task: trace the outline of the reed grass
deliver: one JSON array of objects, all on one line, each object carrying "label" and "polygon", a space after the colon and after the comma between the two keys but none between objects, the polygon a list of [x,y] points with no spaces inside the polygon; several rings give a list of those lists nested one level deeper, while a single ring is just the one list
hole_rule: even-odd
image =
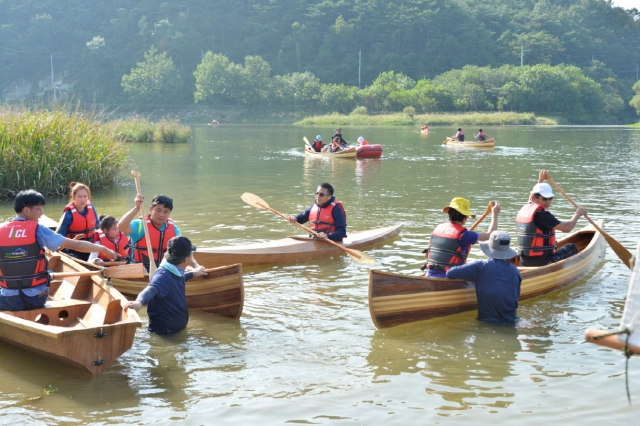
[{"label": "reed grass", "polygon": [[162,120],[155,123],[139,118],[123,119],[110,121],[107,125],[113,134],[122,142],[148,142],[171,143],[184,143],[188,142],[191,130],[188,126],[181,125],[178,120]]},{"label": "reed grass", "polygon": [[426,123],[430,125],[452,125],[456,126],[471,125],[558,125],[558,120],[547,117],[538,117],[531,113],[498,112],[476,113],[435,113],[414,115],[413,118],[403,113],[376,115],[365,116],[359,115],[346,115],[336,114],[308,117],[294,124],[299,125],[325,125],[329,126],[348,125],[370,125],[413,126]]},{"label": "reed grass", "polygon": [[32,111],[0,108],[0,198],[12,197],[22,189],[34,189],[46,195],[60,195],[68,193],[69,182],[77,181],[85,183],[93,189],[114,185],[118,175],[127,162],[127,151],[125,146],[117,140],[107,126],[79,112],[71,112],[61,109],[51,111],[45,110]]}]

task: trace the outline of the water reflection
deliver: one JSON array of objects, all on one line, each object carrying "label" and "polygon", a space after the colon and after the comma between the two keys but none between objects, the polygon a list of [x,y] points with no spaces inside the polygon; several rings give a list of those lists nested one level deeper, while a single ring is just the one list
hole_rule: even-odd
[{"label": "water reflection", "polygon": [[[358,160],[351,158],[322,158],[305,156],[303,167],[303,184],[309,186],[313,186],[323,182],[328,182],[336,186],[336,183],[345,181],[351,179]],[[336,191],[340,190],[338,185]]]}]

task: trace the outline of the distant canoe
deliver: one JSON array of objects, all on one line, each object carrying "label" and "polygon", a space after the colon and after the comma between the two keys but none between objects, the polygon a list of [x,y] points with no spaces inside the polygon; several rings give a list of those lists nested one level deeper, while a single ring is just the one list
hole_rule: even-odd
[{"label": "distant canoe", "polygon": [[383,150],[382,146],[379,144],[368,144],[366,145],[362,145],[358,146],[356,150],[357,154],[357,158],[380,158],[382,154]]},{"label": "distant canoe", "polygon": [[[141,321],[135,310],[124,310],[123,307],[127,300],[101,277],[95,276],[78,276],[52,280],[49,290],[49,297],[43,308],[21,311],[0,311],[0,339],[10,344],[26,350],[73,366],[97,375],[103,373],[114,360],[132,347],[137,327],[141,325]],[[86,268],[64,255],[49,255],[49,269],[55,272],[87,272]]]},{"label": "distant canoe", "polygon": [[[305,236],[287,238],[269,242],[243,245],[211,248],[200,248],[194,253],[194,257],[200,265],[207,267],[214,267],[222,264],[239,263],[246,267],[251,266],[301,261],[341,255],[345,253],[338,248],[325,242]],[[402,224],[393,226],[349,233],[342,244],[345,248],[360,249],[373,246],[396,237],[400,234]]]},{"label": "distant canoe", "polygon": [[[186,282],[186,293],[187,305],[189,309],[235,319],[240,318],[244,304],[244,289],[242,269],[242,264],[233,264],[214,268],[206,269],[207,275],[203,277],[196,277]],[[110,281],[113,286],[124,295],[131,298],[136,298],[139,293],[148,285],[149,279],[148,275],[140,279],[125,279],[111,278]],[[91,270],[102,269],[102,267],[89,263],[77,261]]]},{"label": "distant canoe", "polygon": [[486,148],[495,147],[495,139],[491,138],[481,142],[479,141],[470,141],[460,142],[451,138],[447,138],[443,143],[443,145],[462,147],[481,148]]},{"label": "distant canoe", "polygon": [[[370,270],[369,281],[369,308],[372,319],[377,328],[385,328],[477,309],[476,291],[473,284],[462,280],[406,275]],[[578,254],[558,262],[540,267],[519,267],[522,278],[520,301],[550,292],[570,284],[582,277],[603,260],[606,248],[606,244],[602,235],[590,225],[558,241],[558,248],[568,243],[574,243],[579,250]],[[603,222],[599,221],[600,228]]]},{"label": "distant canoe", "polygon": [[421,128],[420,133],[424,135],[428,135],[429,131],[429,129],[422,129]]},{"label": "distant canoe", "polygon": [[306,155],[314,157],[338,158],[356,158],[357,154],[357,151],[355,147],[351,147],[343,151],[334,153],[328,152],[317,152],[310,148],[305,145],[305,151]]}]

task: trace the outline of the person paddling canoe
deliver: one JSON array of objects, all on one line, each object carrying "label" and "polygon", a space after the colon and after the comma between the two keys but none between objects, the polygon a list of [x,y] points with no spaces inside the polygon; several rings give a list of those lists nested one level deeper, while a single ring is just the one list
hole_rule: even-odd
[{"label": "person paddling canoe", "polygon": [[480,241],[485,241],[489,239],[491,233],[497,229],[498,223],[498,216],[501,209],[499,203],[491,201],[492,220],[487,232],[481,233],[469,231],[464,226],[469,216],[475,218],[470,209],[470,204],[468,200],[460,197],[455,197],[449,205],[441,210],[449,215],[449,222],[441,224],[435,229],[431,236],[428,248],[424,251],[427,258],[427,262],[422,269],[427,269],[427,277],[446,278],[446,272],[453,266],[458,266],[466,263],[466,259],[472,245]]},{"label": "person paddling canoe", "polygon": [[337,201],[334,195],[334,188],[328,183],[322,183],[316,190],[314,203],[303,212],[297,215],[292,215],[287,218],[293,224],[298,223],[303,224],[310,221],[310,228],[318,233],[318,238],[322,239],[327,238],[333,241],[340,242],[346,237],[346,215],[341,202]]}]

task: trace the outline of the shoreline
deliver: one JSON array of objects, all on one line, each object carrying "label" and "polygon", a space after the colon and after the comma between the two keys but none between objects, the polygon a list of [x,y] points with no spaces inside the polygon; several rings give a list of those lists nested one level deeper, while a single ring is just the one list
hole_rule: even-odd
[{"label": "shoreline", "polygon": [[447,113],[419,114],[410,116],[403,113],[372,115],[346,115],[338,114],[322,115],[307,117],[292,124],[300,126],[317,125],[345,126],[350,125],[373,125],[396,126],[420,126],[425,123],[431,126],[445,126],[449,125],[460,126],[476,125],[480,126],[511,125],[546,125],[550,126],[566,124],[562,118],[537,116],[532,113],[515,113],[511,112],[481,113],[476,112],[467,114]]}]

